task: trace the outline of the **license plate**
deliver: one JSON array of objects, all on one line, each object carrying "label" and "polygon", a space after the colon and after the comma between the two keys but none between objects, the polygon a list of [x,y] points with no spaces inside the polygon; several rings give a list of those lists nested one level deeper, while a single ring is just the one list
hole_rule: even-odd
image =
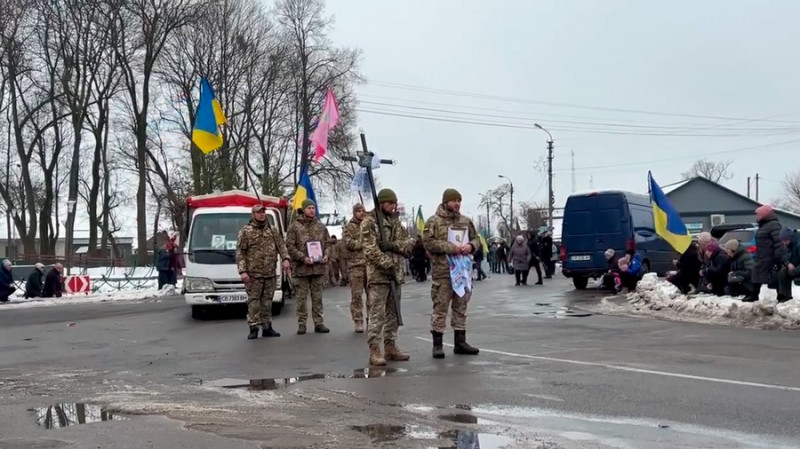
[{"label": "license plate", "polygon": [[246,296],[242,295],[219,295],[217,300],[221,303],[230,303],[245,302],[246,300]]},{"label": "license plate", "polygon": [[591,256],[589,255],[573,255],[575,256],[571,256],[570,259],[572,261],[589,261],[591,260]]}]

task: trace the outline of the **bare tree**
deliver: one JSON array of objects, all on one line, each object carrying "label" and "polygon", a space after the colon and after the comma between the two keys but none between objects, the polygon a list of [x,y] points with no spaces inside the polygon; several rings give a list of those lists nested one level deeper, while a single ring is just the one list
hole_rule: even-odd
[{"label": "bare tree", "polygon": [[[348,146],[355,142],[355,136],[347,136],[348,123],[354,116],[348,112],[348,102],[354,100],[347,87],[360,80],[357,69],[361,51],[353,49],[340,49],[333,47],[326,34],[332,25],[332,19],[325,15],[324,4],[321,0],[279,0],[276,5],[278,23],[286,34],[291,56],[290,71],[293,75],[293,98],[295,109],[295,155],[293,179],[296,183],[299,174],[309,163],[313,155],[310,140],[310,134],[323,102],[325,91],[328,87],[335,89],[342,116],[340,129],[345,135],[341,136],[340,146],[335,144],[336,136],[329,142],[331,157],[334,161],[348,151]],[[309,171],[309,176],[318,176],[331,187],[340,185],[344,172],[340,169],[346,165],[334,162]]]},{"label": "bare tree", "polygon": [[127,95],[126,104],[130,120],[130,129],[136,141],[131,153],[135,155],[135,171],[138,181],[136,197],[137,223],[137,245],[140,250],[137,259],[138,263],[145,264],[148,259],[146,248],[147,238],[147,153],[149,117],[151,102],[151,84],[157,63],[171,35],[194,21],[204,13],[205,4],[198,1],[188,0],[130,0],[122,3],[120,26],[120,44],[117,48]]},{"label": "bare tree", "polygon": [[510,184],[504,184],[496,188],[488,190],[483,196],[479,205],[482,209],[488,207],[492,216],[501,220],[498,231],[502,235],[509,238],[513,232],[510,221],[510,213],[512,205],[509,204],[510,198]]},{"label": "bare tree", "polygon": [[733,161],[721,161],[715,162],[704,159],[700,159],[693,164],[688,171],[682,173],[682,179],[687,180],[699,176],[703,177],[713,182],[718,183],[721,181],[727,181],[733,178],[733,174],[730,170]]},{"label": "bare tree", "polygon": [[796,171],[786,175],[783,182],[784,197],[773,203],[778,206],[794,212],[800,212],[800,171]]}]

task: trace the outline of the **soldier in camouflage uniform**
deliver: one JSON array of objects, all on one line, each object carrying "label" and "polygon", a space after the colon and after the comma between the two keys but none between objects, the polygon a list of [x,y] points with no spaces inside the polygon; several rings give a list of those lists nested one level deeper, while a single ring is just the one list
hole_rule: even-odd
[{"label": "soldier in camouflage uniform", "polygon": [[[343,229],[343,242],[345,246],[343,252],[347,253],[348,269],[351,293],[351,297],[350,310],[356,333],[363,333],[364,329],[363,300],[362,301],[363,294],[367,289],[367,284],[366,269],[363,249],[360,236],[360,227],[362,222],[366,215],[366,211],[363,205],[357,204],[353,206],[353,217]],[[371,306],[368,296],[366,303],[367,316],[368,318]]]},{"label": "soldier in camouflage uniform", "polygon": [[272,328],[271,315],[272,301],[277,282],[276,269],[277,259],[279,255],[283,261],[283,269],[287,271],[290,267],[288,252],[285,243],[281,234],[270,226],[266,218],[266,209],[262,204],[252,206],[252,217],[249,223],[242,227],[237,237],[236,258],[238,271],[245,286],[248,298],[247,302],[248,306],[247,322],[250,332],[247,338],[254,339],[258,337],[258,326],[262,325],[262,337],[278,337],[281,335]]},{"label": "soldier in camouflage uniform", "polygon": [[335,236],[331,236],[329,243],[329,258],[327,266],[328,285],[335,286],[340,282],[341,273],[340,272],[340,248],[338,245],[338,240]]},{"label": "soldier in camouflage uniform", "polygon": [[[296,293],[295,298],[298,322],[297,334],[305,334],[308,315],[307,307],[307,299],[310,293],[312,308],[312,316],[316,333],[328,333],[329,329],[323,324],[323,308],[322,299],[323,285],[330,249],[328,244],[329,236],[327,229],[316,217],[316,205],[312,200],[307,199],[302,202],[302,211],[290,225],[288,229],[286,242],[290,257],[294,263],[293,278]],[[321,262],[313,262],[309,256],[307,246],[311,242],[322,245],[323,257]]]},{"label": "soldier in camouflage uniform", "polygon": [[[469,291],[463,297],[459,297],[452,288],[447,255],[471,255],[481,243],[472,221],[460,214],[461,196],[456,189],[446,189],[443,194],[442,203],[438,208],[436,214],[426,222],[423,235],[424,246],[431,256],[431,270],[432,284],[431,295],[433,303],[433,311],[431,321],[431,331],[433,338],[433,348],[432,353],[434,358],[444,358],[443,343],[443,334],[446,328],[446,320],[449,307],[452,311],[451,323],[455,336],[454,354],[478,354],[479,350],[466,342],[466,325],[467,305],[473,292]],[[448,232],[449,228],[466,229],[468,233],[467,243],[459,245],[448,242]]]},{"label": "soldier in camouflage uniform", "polygon": [[[398,319],[392,302],[400,300],[401,290],[400,286],[404,281],[404,262],[411,252],[412,240],[394,215],[397,204],[397,195],[391,189],[383,189],[377,194],[378,207],[364,218],[360,226],[361,238],[366,264],[368,291],[368,298],[372,303],[370,312],[370,323],[368,332],[369,360],[370,365],[380,366],[385,365],[387,360],[406,361],[411,357],[397,348]],[[382,238],[379,237],[377,214],[382,214],[383,221]],[[397,299],[392,297],[390,287],[391,282],[396,282]],[[384,346],[383,354],[380,345],[382,339]]]}]

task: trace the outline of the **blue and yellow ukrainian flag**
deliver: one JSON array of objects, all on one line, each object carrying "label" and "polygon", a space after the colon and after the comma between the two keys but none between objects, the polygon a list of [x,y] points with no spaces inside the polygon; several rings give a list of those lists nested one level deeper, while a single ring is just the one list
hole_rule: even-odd
[{"label": "blue and yellow ukrainian flag", "polygon": [[421,209],[421,205],[420,205],[417,210],[416,219],[415,218],[418,235],[423,235],[425,226],[425,221],[422,214]]},{"label": "blue and yellow ukrainian flag", "polygon": [[[312,184],[306,168],[304,168],[301,173],[294,195],[292,206],[293,210],[297,210],[302,208],[302,202],[307,199],[311,199],[316,205],[317,203]],[[319,215],[319,208],[317,204],[316,210],[316,214]]]},{"label": "blue and yellow ukrainian flag", "polygon": [[197,110],[195,122],[192,132],[192,142],[196,144],[198,148],[206,154],[214,151],[220,148],[223,144],[223,137],[220,128],[226,122],[226,118],[209,82],[205,77],[201,78],[200,94],[200,98]]},{"label": "blue and yellow ukrainian flag", "polygon": [[690,244],[692,239],[689,232],[676,209],[672,205],[660,187],[653,178],[651,172],[648,172],[649,187],[651,204],[653,210],[655,229],[656,233],[667,242],[678,252],[682,254],[686,251]]}]

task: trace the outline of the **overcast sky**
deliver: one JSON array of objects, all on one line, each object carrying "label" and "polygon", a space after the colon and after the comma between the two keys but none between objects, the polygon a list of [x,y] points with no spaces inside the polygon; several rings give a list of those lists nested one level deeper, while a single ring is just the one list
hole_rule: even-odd
[{"label": "overcast sky", "polygon": [[571,151],[574,155],[576,190],[619,188],[645,193],[648,169],[662,186],[680,180],[680,175],[698,158],[733,160],[734,179],[723,184],[745,194],[747,177],[759,173],[764,179],[760,187],[761,201],[773,200],[782,193],[781,181],[788,170],[798,169],[797,150],[800,146],[800,81],[796,45],[800,40],[800,1],[677,1],[669,2],[602,0],[568,1],[402,0],[327,0],[328,11],[335,16],[334,43],[363,49],[362,73],[369,82],[359,88],[359,126],[365,130],[370,148],[386,158],[398,159],[399,165],[378,170],[382,185],[394,188],[408,209],[421,203],[426,217],[433,212],[443,189],[452,185],[462,191],[465,211],[478,212],[479,194],[506,181],[497,177],[498,173],[512,178],[516,200],[546,203],[546,175],[533,167],[546,152],[546,133],[532,127],[537,122],[552,132],[555,141],[554,186],[557,207],[562,207],[572,190]]}]

